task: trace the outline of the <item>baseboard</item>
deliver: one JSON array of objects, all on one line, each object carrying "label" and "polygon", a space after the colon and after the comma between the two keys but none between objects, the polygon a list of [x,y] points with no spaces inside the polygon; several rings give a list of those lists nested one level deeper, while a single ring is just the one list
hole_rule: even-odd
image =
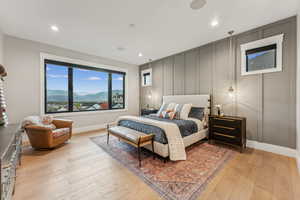
[{"label": "baseboard", "polygon": [[[256,141],[251,140],[247,140],[247,147],[248,147],[261,150],[278,154],[286,156],[291,157],[298,159],[298,165],[299,163],[299,159],[298,153],[296,149],[292,149],[287,147],[284,147],[276,145],[271,144],[263,143]],[[298,166],[300,166],[299,164]]]},{"label": "baseboard", "polygon": [[73,128],[73,134],[77,134],[85,132],[94,131],[101,129],[105,129],[106,128],[106,124],[98,124],[100,125],[96,125],[81,127]]},{"label": "baseboard", "polygon": [[300,152],[297,152],[297,156],[296,159],[299,173],[300,175]]}]

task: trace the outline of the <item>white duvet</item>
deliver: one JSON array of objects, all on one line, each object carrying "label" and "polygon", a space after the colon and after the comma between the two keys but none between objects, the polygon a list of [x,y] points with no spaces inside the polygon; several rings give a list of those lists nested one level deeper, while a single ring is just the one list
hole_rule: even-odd
[{"label": "white duvet", "polygon": [[[165,133],[168,141],[169,151],[170,160],[175,161],[182,160],[186,160],[186,155],[184,142],[179,129],[177,125],[173,123],[164,122],[142,117],[134,116],[122,116],[118,118],[118,121],[123,120],[130,120],[150,125],[156,126],[164,130]],[[198,129],[200,129],[201,125],[199,127],[198,123],[202,121],[198,120],[197,121]]]}]

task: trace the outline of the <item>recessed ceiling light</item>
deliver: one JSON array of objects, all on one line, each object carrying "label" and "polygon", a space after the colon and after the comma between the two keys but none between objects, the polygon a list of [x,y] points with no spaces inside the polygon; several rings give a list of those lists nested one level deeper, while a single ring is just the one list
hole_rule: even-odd
[{"label": "recessed ceiling light", "polygon": [[52,25],[51,28],[52,31],[57,32],[59,31],[59,29],[56,25]]},{"label": "recessed ceiling light", "polygon": [[141,53],[139,53],[138,56],[141,57],[144,55]]},{"label": "recessed ceiling light", "polygon": [[197,10],[203,7],[204,7],[205,3],[206,5],[206,0],[192,0],[190,4],[190,6],[193,10]]},{"label": "recessed ceiling light", "polygon": [[214,27],[218,26],[219,24],[218,20],[214,20],[211,22],[211,26]]}]

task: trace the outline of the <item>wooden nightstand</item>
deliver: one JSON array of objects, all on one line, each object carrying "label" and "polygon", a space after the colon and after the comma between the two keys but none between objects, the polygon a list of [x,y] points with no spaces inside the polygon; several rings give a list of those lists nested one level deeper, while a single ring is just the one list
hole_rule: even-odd
[{"label": "wooden nightstand", "polygon": [[214,141],[223,143],[239,147],[241,153],[246,147],[246,118],[242,117],[230,116],[210,116],[209,119],[209,142]]},{"label": "wooden nightstand", "polygon": [[154,114],[158,112],[158,110],[157,109],[153,109],[149,108],[150,109],[141,109],[141,115],[145,115]]}]

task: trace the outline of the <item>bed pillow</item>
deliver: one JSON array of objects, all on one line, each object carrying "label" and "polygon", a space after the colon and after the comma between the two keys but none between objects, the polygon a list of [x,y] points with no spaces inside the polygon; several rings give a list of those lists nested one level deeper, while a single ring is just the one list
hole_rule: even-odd
[{"label": "bed pillow", "polygon": [[181,119],[188,119],[188,116],[192,106],[192,104],[184,104],[181,111],[180,116]]},{"label": "bed pillow", "polygon": [[204,119],[205,113],[205,108],[203,107],[192,107],[189,113],[188,117],[190,118],[194,118],[198,119],[202,121]]},{"label": "bed pillow", "polygon": [[161,118],[173,120],[176,114],[176,112],[174,111],[163,111],[161,115]]},{"label": "bed pillow", "polygon": [[169,103],[169,106],[168,104],[167,110],[171,111],[175,111],[174,110],[177,104],[175,103]]},{"label": "bed pillow", "polygon": [[180,113],[181,115],[181,111],[182,109],[184,104],[178,104],[174,107],[176,108],[174,109],[176,113],[175,118],[176,119],[178,119],[179,120],[181,116]]},{"label": "bed pillow", "polygon": [[176,104],[177,103],[163,103],[160,108],[157,114],[157,116],[161,116],[163,111],[170,111],[168,112],[173,111],[174,111]]},{"label": "bed pillow", "polygon": [[192,106],[192,104],[177,104],[175,107],[176,116],[174,117],[177,119],[187,119]]},{"label": "bed pillow", "polygon": [[167,103],[163,103],[160,108],[158,112],[157,111],[157,116],[161,116],[162,112],[166,110],[167,110],[168,104]]}]

